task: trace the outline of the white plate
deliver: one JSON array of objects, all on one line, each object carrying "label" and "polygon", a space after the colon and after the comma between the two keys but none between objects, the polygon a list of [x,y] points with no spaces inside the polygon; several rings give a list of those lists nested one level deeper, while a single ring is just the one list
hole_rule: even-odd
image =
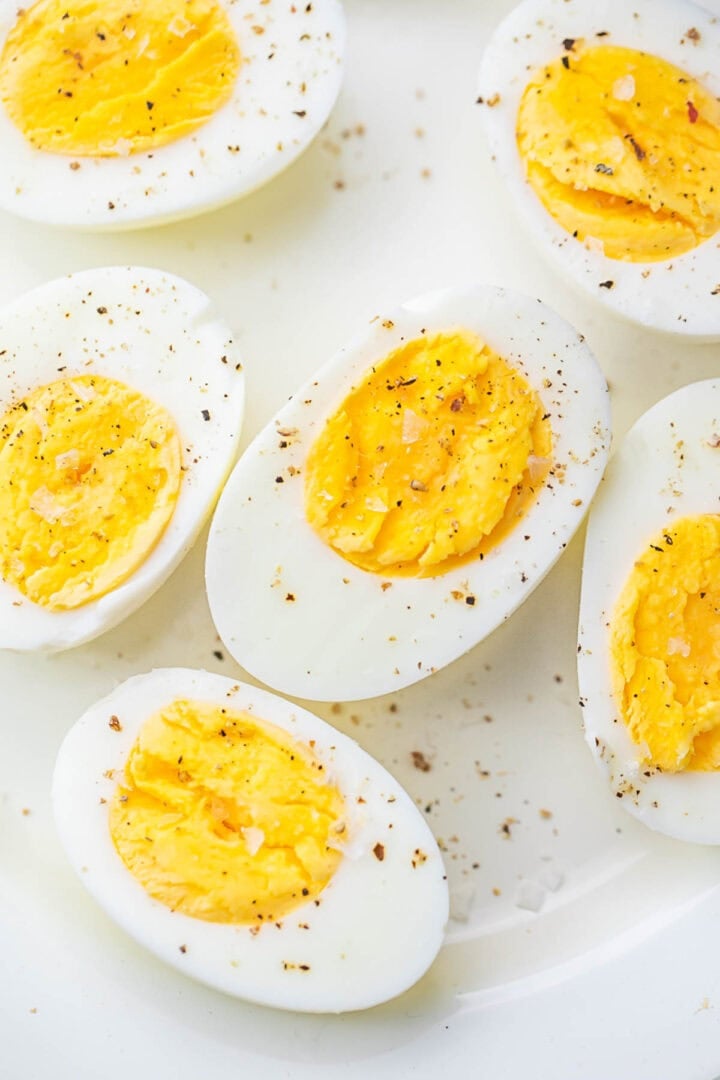
[{"label": "white plate", "polygon": [[[56,748],[75,716],[122,677],[157,665],[194,665],[239,674],[215,638],[202,587],[204,537],[170,581],[134,618],[91,645],[51,658],[0,656],[2,746],[0,754],[0,1069],[3,1080],[124,1080],[129,1075],[184,1080],[201,1076],[254,1078],[483,1076],[539,1080],[702,1080],[720,1072],[720,853],[652,835],[615,805],[581,738],[574,666],[581,544],[579,538],[520,612],[483,644],[441,674],[392,697],[360,705],[316,708],[383,761],[416,797],[445,847],[456,915],[444,950],[429,976],[404,998],[366,1014],[310,1018],[250,1007],[186,981],[140,950],[99,911],[66,864],[54,835],[48,793]],[[717,374],[717,346],[688,346],[629,326],[567,290],[530,246],[491,167],[473,97],[482,42],[512,3],[469,0],[347,0],[350,42],[346,87],[328,128],[305,156],[273,184],[241,203],[183,225],[113,237],[60,233],[1,217],[0,302],[63,272],[115,262],[155,265],[186,277],[211,294],[236,330],[248,362],[247,442],[306,377],[382,308],[437,287],[482,278],[540,296],[584,331],[611,381],[617,434],[658,398],[686,382]],[[427,773],[413,768],[411,751],[421,750],[433,766]]]}]

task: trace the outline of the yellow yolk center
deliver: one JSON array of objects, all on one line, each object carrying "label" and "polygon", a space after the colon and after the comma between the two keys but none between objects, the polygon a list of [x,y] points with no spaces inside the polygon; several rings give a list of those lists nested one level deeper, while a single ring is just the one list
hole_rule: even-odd
[{"label": "yellow yolk center", "polygon": [[181,450],[173,419],[163,408],[123,384],[96,375],[65,378],[32,391],[0,418],[0,572],[4,580],[19,589],[28,599],[51,610],[73,609],[100,597],[124,582],[151,553],[172,516],[181,481]]},{"label": "yellow yolk center", "polygon": [[364,569],[383,574],[434,575],[472,556],[481,556],[512,529],[534,497],[550,466],[551,432],[539,398],[527,381],[473,334],[457,330],[407,342],[376,365],[327,422],[308,454],[305,479],[306,518],[322,539],[344,557]]},{"label": "yellow yolk center", "polygon": [[343,798],[311,751],[274,726],[245,713],[197,701],[178,700],[147,719],[129,756],[122,781],[110,807],[110,830],[115,847],[126,866],[150,895],[172,909],[207,921],[243,924],[277,920],[295,908],[316,899],[329,882],[341,860],[340,847],[345,835]]},{"label": "yellow yolk center", "polygon": [[665,60],[631,49],[606,45],[587,48],[578,40],[565,55],[534,74],[523,94],[517,121],[517,141],[529,182],[548,211],[568,232],[612,258],[634,261],[669,259],[693,248],[720,230],[720,103],[697,81]]},{"label": "yellow yolk center", "polygon": [[151,150],[192,132],[229,100],[240,63],[240,51],[228,17],[217,0],[102,0],[39,0],[21,14],[7,38],[0,60],[0,97],[10,118],[33,145],[42,150],[75,156],[109,156]]},{"label": "yellow yolk center", "polygon": [[624,720],[634,741],[641,747],[644,761],[669,773],[685,769],[706,770],[720,768],[720,515],[706,515],[679,520],[652,541],[647,550],[635,564],[619,599],[611,625],[611,660],[614,689]]}]

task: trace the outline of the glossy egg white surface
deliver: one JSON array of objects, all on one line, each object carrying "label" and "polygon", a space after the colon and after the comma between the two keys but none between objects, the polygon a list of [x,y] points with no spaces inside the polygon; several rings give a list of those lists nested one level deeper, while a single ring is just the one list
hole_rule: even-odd
[{"label": "glossy egg white surface", "polygon": [[637,421],[614,457],[590,515],[585,548],[579,634],[578,672],[586,740],[609,782],[611,793],[623,807],[652,828],[683,840],[709,844],[720,844],[720,784],[716,773],[703,771],[685,771],[672,774],[653,771],[640,762],[638,749],[622,721],[610,686],[609,622],[617,600],[635,560],[645,551],[649,542],[678,518],[719,512],[718,480],[720,432],[720,381],[713,379],[687,385],[660,401]]},{"label": "glossy egg white surface", "polygon": [[[242,60],[232,98],[194,133],[147,152],[112,157],[78,158],[50,153],[31,146],[0,106],[0,208],[49,225],[105,230],[134,228],[177,220],[221,205],[253,191],[290,165],[311,142],[326,121],[340,89],[345,36],[344,14],[339,0],[321,0],[296,5],[279,0],[221,0],[241,48]],[[0,48],[17,19],[17,4],[4,0],[0,4]]]},{"label": "glossy egg white surface", "polygon": [[[644,263],[607,258],[601,251],[590,249],[571,235],[549,215],[527,181],[516,143],[516,116],[523,92],[531,73],[561,56],[564,39],[570,38],[637,49],[663,58],[688,72],[713,93],[720,97],[720,22],[711,12],[687,0],[640,0],[628,5],[619,0],[523,0],[499,25],[484,48],[478,86],[486,137],[501,178],[526,226],[555,269],[613,311],[645,327],[700,340],[720,339],[720,291],[717,287],[720,238],[717,234],[692,250],[670,260]],[[698,36],[686,34],[693,27]]]},{"label": "glossy egg white surface", "polygon": [[[343,349],[281,409],[244,454],[223,493],[210,532],[206,570],[209,604],[220,635],[235,659],[256,678],[283,692],[318,700],[368,698],[399,689],[428,676],[460,656],[504,621],[531,592],[563,551],[583,517],[602,474],[609,445],[609,405],[605,380],[581,335],[538,301],[488,286],[474,286],[423,296],[373,320],[365,333]],[[356,568],[324,544],[305,521],[302,468],[309,448],[329,415],[369,367],[405,341],[459,327],[475,332],[524,376],[540,396],[553,433],[552,470],[531,507],[512,532],[481,561],[475,559],[435,578],[387,578]]]},{"label": "glossy egg white surface", "polygon": [[[135,939],[173,967],[217,989],[257,1003],[305,1012],[336,1012],[369,1008],[401,993],[423,976],[441,946],[448,913],[448,888],[441,854],[424,818],[398,783],[353,741],[307,711],[266,692],[208,672],[185,669],[161,669],[129,679],[88,710],[68,734],[59,753],[53,783],[54,810],[61,840],[81,881],[111,917]],[[297,907],[277,923],[256,927],[208,922],[177,913],[150,897],[127,869],[114,848],[108,825],[108,807],[128,754],[145,719],[177,698],[195,699],[248,712],[279,727],[313,751],[345,798],[348,842],[343,859],[320,898]],[[121,731],[108,726],[111,715],[117,716]],[[382,860],[373,850],[381,845]]]},{"label": "glossy egg white surface", "polygon": [[132,613],[161,585],[191,547],[212,508],[237,453],[244,401],[244,375],[238,351],[227,325],[216,314],[208,297],[188,282],[161,271],[135,267],[109,267],[72,274],[32,290],[0,311],[0,409],[1,413],[31,389],[71,375],[99,374],[130,386],[166,408],[174,418],[181,439],[183,475],[173,515],[155,547],[129,578],[102,597],[70,610],[50,610],[32,602],[10,584],[0,580],[0,647],[24,651],[64,649],[92,639]]}]

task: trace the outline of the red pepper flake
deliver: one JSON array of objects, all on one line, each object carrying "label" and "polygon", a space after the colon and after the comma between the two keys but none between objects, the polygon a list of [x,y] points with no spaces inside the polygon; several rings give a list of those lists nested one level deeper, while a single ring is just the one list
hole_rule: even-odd
[{"label": "red pepper flake", "polygon": [[285,598],[287,602],[294,602],[296,598],[294,594],[288,592]]},{"label": "red pepper flake", "polygon": [[697,110],[692,101],[688,100],[687,104],[689,122],[695,124],[699,116],[698,110]]},{"label": "red pepper flake", "polygon": [[183,944],[179,946],[179,950],[182,954],[186,954],[187,952],[187,945]]},{"label": "red pepper flake", "polygon": [[107,314],[107,307],[103,306],[101,306],[97,308],[97,313],[102,315]]},{"label": "red pepper flake", "polygon": [[563,48],[567,51],[573,51],[576,39],[572,38],[564,38],[563,41]]},{"label": "red pepper flake", "polygon": [[385,850],[384,845],[378,842],[373,849],[373,853],[378,861],[383,861],[385,856]]},{"label": "red pepper flake", "polygon": [[609,290],[614,287],[614,281],[610,279],[599,283],[599,288],[604,288]]},{"label": "red pepper flake", "polygon": [[424,772],[429,772],[432,768],[431,764],[421,751],[414,750],[411,753],[412,762],[415,768]]},{"label": "red pepper flake", "polygon": [[116,715],[112,715],[109,721],[109,726],[113,731],[119,732],[123,729],[119,719]]},{"label": "red pepper flake", "polygon": [[561,58],[561,61],[565,69],[569,69],[570,65],[569,63],[569,59],[566,55]]},{"label": "red pepper flake", "polygon": [[690,27],[692,28],[688,29],[685,36],[689,39],[696,44],[700,41],[701,35],[699,31],[694,27]]},{"label": "red pepper flake", "polygon": [[518,824],[518,820],[512,817],[508,817],[501,825],[498,832],[506,839],[511,839],[512,834],[511,831],[513,825]]}]

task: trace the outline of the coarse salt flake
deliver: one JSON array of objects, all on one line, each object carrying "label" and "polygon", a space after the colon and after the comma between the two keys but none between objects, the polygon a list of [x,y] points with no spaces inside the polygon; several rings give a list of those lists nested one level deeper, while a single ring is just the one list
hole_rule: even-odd
[{"label": "coarse salt flake", "polygon": [[630,73],[617,79],[614,83],[612,89],[612,94],[616,101],[628,101],[633,99],[635,95],[636,86],[634,78]]}]

